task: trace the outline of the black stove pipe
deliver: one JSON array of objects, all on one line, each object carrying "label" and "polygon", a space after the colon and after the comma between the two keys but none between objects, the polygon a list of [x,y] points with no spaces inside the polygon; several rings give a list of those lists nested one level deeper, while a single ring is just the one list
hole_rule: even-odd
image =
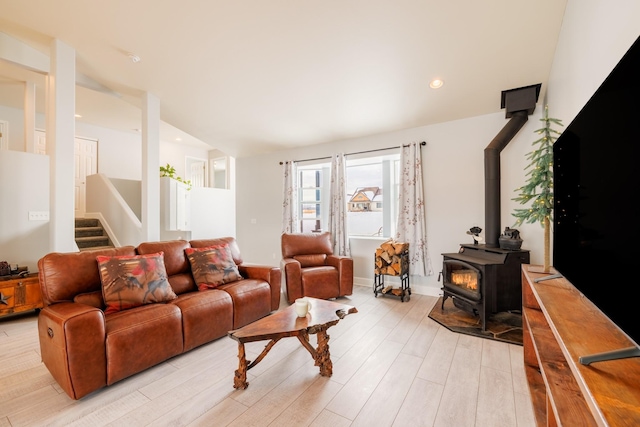
[{"label": "black stove pipe", "polygon": [[501,215],[500,196],[500,153],[508,144],[527,121],[530,113],[525,110],[513,112],[509,121],[484,150],[485,197],[485,243],[487,247],[495,248],[499,246],[499,238],[501,231],[500,219]]}]

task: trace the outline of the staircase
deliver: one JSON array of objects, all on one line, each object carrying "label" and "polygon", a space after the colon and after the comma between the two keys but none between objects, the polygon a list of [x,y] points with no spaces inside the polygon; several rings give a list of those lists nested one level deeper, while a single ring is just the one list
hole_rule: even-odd
[{"label": "staircase", "polygon": [[75,241],[80,251],[100,249],[114,247],[109,237],[106,233],[98,219],[88,218],[75,218]]}]

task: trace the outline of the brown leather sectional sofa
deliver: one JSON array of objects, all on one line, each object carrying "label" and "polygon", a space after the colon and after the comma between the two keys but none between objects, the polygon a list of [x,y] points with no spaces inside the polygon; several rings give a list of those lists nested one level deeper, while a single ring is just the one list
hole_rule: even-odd
[{"label": "brown leather sectional sofa", "polygon": [[[128,377],[182,353],[226,335],[228,331],[241,327],[278,309],[280,301],[281,273],[279,267],[244,265],[235,238],[228,237],[208,240],[149,242],[134,246],[72,253],[49,253],[38,261],[40,285],[44,304],[37,321],[42,360],[62,389],[73,399],[79,399],[94,391]],[[177,297],[166,303],[151,303],[105,315],[97,256],[141,255],[164,252],[164,261],[168,281]],[[198,292],[185,251],[188,247],[201,248],[225,243],[229,245],[233,259],[243,279],[221,285],[216,288]]]}]

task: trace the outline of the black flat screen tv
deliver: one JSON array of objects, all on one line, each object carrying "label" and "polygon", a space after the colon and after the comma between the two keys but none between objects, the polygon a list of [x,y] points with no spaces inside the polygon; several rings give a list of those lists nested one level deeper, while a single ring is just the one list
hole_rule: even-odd
[{"label": "black flat screen tv", "polygon": [[597,361],[626,357],[640,356],[640,300],[637,296],[640,284],[640,188],[640,48],[639,37],[596,92],[554,144],[554,210],[553,233],[553,267],[590,300],[632,340],[634,346],[594,357],[588,355],[580,361],[585,364]]}]

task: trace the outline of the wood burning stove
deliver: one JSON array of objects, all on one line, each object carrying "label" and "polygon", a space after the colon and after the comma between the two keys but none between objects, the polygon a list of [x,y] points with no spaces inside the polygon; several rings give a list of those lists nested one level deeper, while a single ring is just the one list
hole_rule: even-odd
[{"label": "wood burning stove", "polygon": [[447,299],[451,297],[455,306],[472,314],[480,316],[482,329],[486,331],[486,321],[489,314],[505,311],[521,311],[521,280],[520,273],[521,265],[529,263],[529,250],[508,250],[497,248],[491,248],[484,245],[468,245],[462,244],[458,253],[445,253],[441,275],[443,279],[443,289],[442,308]]},{"label": "wood burning stove", "polygon": [[[508,122],[484,150],[485,192],[485,244],[478,244],[474,237],[475,244],[461,245],[458,253],[445,253],[442,274],[444,278],[442,306],[450,296],[457,307],[481,317],[482,331],[486,330],[486,321],[489,314],[504,311],[521,311],[521,264],[529,264],[529,251],[503,249],[499,248],[500,222],[500,153],[527,121],[529,115],[533,113],[539,95],[541,83],[502,92],[501,108],[505,108]],[[480,233],[479,229],[474,233],[475,237]]]}]

